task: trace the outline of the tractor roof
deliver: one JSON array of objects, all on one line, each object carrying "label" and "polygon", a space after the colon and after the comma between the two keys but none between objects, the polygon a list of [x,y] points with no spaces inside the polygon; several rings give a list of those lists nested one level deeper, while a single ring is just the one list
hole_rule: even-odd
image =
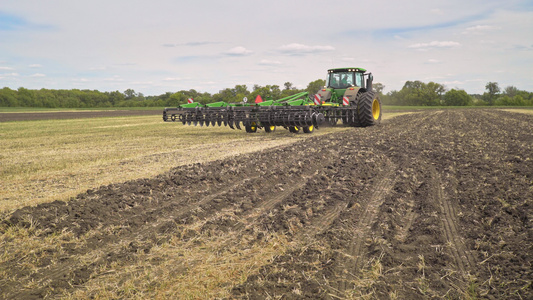
[{"label": "tractor roof", "polygon": [[362,72],[362,73],[366,72],[366,69],[362,68],[358,68],[352,67],[354,68],[338,68],[330,69],[329,68],[328,73],[345,72],[354,72],[352,71],[358,72]]}]

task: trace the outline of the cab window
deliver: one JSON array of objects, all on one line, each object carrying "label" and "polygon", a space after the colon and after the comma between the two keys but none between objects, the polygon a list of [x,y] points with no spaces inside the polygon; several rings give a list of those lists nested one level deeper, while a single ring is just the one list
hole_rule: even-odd
[{"label": "cab window", "polygon": [[355,73],[355,85],[360,87],[364,86],[362,85],[363,79],[363,74],[361,73]]},{"label": "cab window", "polygon": [[[336,73],[330,73],[330,77],[329,75],[328,80],[327,86],[333,88],[338,89],[342,89],[347,88],[354,85],[354,84],[357,85],[356,78],[354,78],[354,73],[352,72],[338,72]],[[359,85],[361,80],[362,79],[359,79]]]}]

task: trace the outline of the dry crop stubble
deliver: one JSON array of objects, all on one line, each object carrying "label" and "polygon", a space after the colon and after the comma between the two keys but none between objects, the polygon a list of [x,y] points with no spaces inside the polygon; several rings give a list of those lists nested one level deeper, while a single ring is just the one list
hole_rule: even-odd
[{"label": "dry crop stubble", "polygon": [[[309,135],[293,135],[283,130],[279,130],[269,135],[261,132],[253,135],[231,130],[226,127],[198,127],[162,122],[159,116],[133,116],[128,117],[57,120],[24,121],[0,123],[0,167],[0,214],[25,206],[49,202],[56,200],[66,200],[90,188],[131,179],[154,176],[177,166],[210,161],[296,142],[309,137]],[[346,129],[326,128],[316,132],[322,134]]]}]

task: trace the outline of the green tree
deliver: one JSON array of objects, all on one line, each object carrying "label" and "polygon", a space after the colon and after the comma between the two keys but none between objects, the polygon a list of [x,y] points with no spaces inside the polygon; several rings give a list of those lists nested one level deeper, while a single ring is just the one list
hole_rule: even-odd
[{"label": "green tree", "polygon": [[458,90],[452,89],[450,90],[444,94],[444,105],[451,106],[466,106],[471,104],[472,100],[470,96],[463,90]]},{"label": "green tree", "polygon": [[117,106],[117,104],[121,102],[125,99],[123,94],[118,91],[115,91],[107,93],[107,97],[112,106]]},{"label": "green tree", "polygon": [[310,95],[316,94],[320,89],[324,88],[324,87],[326,84],[325,80],[321,79],[317,79],[317,80],[310,82],[307,87],[306,90]]},{"label": "green tree", "polygon": [[187,96],[180,92],[176,92],[170,96],[167,102],[167,105],[172,106],[176,106],[187,103]]},{"label": "green tree", "polygon": [[127,100],[135,98],[137,96],[136,92],[132,89],[128,89],[124,91],[124,95]]},{"label": "green tree", "polygon": [[290,82],[285,82],[284,85],[284,90],[289,90],[296,89],[292,86],[294,85]]},{"label": "green tree", "polygon": [[427,84],[417,80],[418,81],[407,81],[399,92],[394,91],[388,94],[389,101],[387,99],[388,104],[405,105],[412,105],[429,106],[440,105],[443,95],[445,91],[445,87],[441,84],[432,82],[427,83]]},{"label": "green tree", "polygon": [[382,93],[385,87],[382,83],[374,83],[372,84],[373,90],[375,90],[378,94],[383,95]]},{"label": "green tree", "polygon": [[444,85],[437,83],[433,82],[429,82],[423,86],[424,90],[423,97],[424,97],[422,103],[429,106],[436,105],[440,105],[444,94],[446,89],[445,89]]},{"label": "green tree", "polygon": [[488,82],[485,86],[486,91],[488,91],[483,94],[483,100],[487,102],[489,105],[493,105],[498,96],[500,92],[500,88],[497,82]]},{"label": "green tree", "polygon": [[7,87],[4,87],[0,92],[0,107],[14,107],[19,106],[19,103],[17,97],[17,91],[11,89]]},{"label": "green tree", "polygon": [[263,100],[274,99],[280,99],[281,97],[281,91],[279,86],[277,85],[268,85],[264,87],[262,87],[258,85],[254,85],[254,91],[250,93],[250,101],[254,101],[258,94],[259,95],[261,96]]},{"label": "green tree", "polygon": [[35,105],[34,96],[34,91],[26,89],[27,88],[20,87],[18,90],[18,99],[19,105],[20,105],[24,107],[38,107]]},{"label": "green tree", "polygon": [[516,96],[519,92],[518,88],[517,88],[513,86],[507,86],[504,90],[504,94],[512,98]]}]

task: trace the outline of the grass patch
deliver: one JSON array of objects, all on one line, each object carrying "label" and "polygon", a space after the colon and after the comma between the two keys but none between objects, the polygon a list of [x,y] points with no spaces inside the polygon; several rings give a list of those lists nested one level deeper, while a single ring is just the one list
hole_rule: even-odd
[{"label": "grass patch", "polygon": [[502,109],[503,111],[512,112],[528,114],[533,114],[533,107],[529,108],[515,108],[511,109],[507,108],[508,109]]}]

